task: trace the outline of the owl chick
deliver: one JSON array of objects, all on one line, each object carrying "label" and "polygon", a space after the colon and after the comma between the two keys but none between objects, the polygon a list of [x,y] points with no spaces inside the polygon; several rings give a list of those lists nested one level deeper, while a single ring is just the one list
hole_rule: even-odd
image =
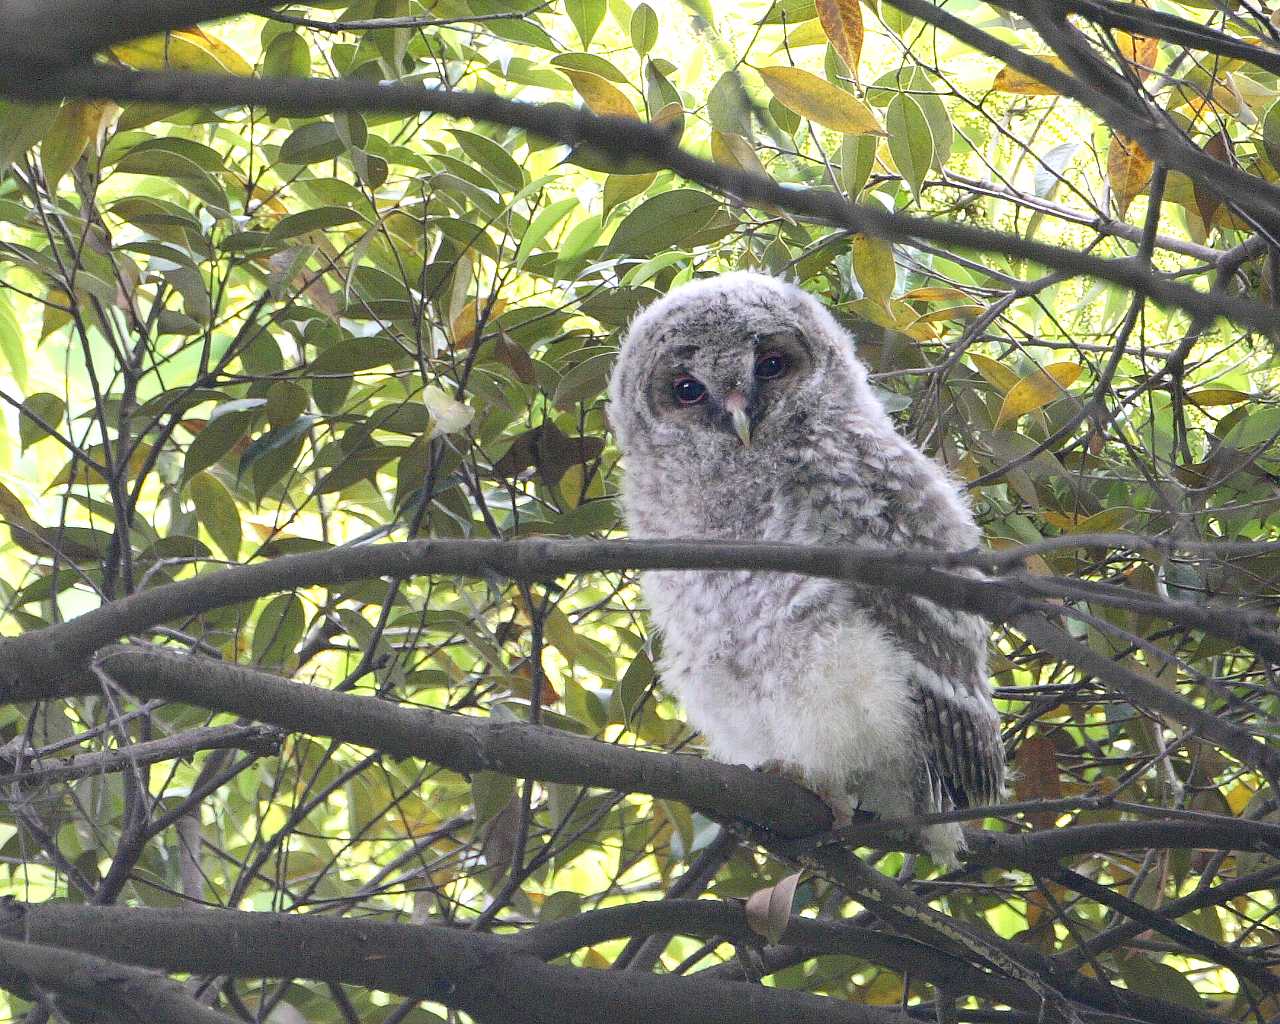
[{"label": "owl chick", "polygon": [[[962,494],[943,470],[898,433],[870,388],[852,338],[817,300],[788,282],[740,271],[685,285],[640,313],[624,340],[609,389],[609,417],[624,457],[623,508],[631,536],[957,550],[976,547],[980,536]],[[839,818],[854,808],[894,817],[995,803],[1004,793],[1005,766],[998,719],[987,685],[987,625],[981,618],[892,590],[790,574],[735,571],[655,571],[642,574],[643,594],[663,639],[660,672],[719,761],[781,766],[830,801]],[[926,826],[917,837],[934,859],[953,866],[964,839],[959,824]]]}]

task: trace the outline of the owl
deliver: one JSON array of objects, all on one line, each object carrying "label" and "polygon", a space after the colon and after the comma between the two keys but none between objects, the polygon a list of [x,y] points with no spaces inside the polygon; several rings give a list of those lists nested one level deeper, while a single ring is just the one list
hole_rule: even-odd
[{"label": "owl", "polygon": [[[961,492],[943,469],[898,433],[870,387],[852,337],[818,301],[791,283],[755,273],[735,272],[686,284],[642,311],[626,333],[610,382],[608,415],[623,456],[622,508],[633,538],[773,542],[948,550],[974,549],[980,535]],[[977,616],[875,586],[779,573],[736,571],[650,571],[640,578],[643,596],[662,639],[659,673],[719,761],[783,770],[828,800],[839,821],[855,810],[896,817],[995,803],[1005,794],[1005,763],[998,718],[987,684],[987,624]],[[953,866],[964,840],[958,823],[927,825],[916,838],[936,861]]]}]

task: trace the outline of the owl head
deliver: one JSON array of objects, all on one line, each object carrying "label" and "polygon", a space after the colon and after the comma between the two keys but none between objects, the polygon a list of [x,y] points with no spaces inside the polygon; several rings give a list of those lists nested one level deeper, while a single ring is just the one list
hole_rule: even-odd
[{"label": "owl head", "polygon": [[868,389],[865,369],[854,353],[854,341],[817,300],[789,282],[753,272],[735,272],[686,284],[645,309],[630,325],[610,382],[609,418],[623,452],[645,449],[692,449],[720,460],[761,459],[780,448],[796,445],[815,421],[831,413],[833,404],[848,408],[865,405],[870,416],[883,417],[883,411]]}]

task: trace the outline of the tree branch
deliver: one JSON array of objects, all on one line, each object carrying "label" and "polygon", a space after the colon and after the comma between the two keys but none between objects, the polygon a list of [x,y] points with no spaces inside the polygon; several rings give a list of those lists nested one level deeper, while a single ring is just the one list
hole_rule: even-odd
[{"label": "tree branch", "polygon": [[442,1003],[493,1024],[650,1024],[656,1019],[675,1024],[904,1024],[908,1019],[897,1010],[867,1007],[793,991],[705,979],[549,966],[508,939],[459,929],[323,917],[186,908],[179,910],[12,903],[0,931],[38,943],[112,957],[128,963],[174,971],[242,977],[298,978],[361,986]]},{"label": "tree branch", "polygon": [[196,1001],[178,985],[162,975],[95,956],[33,941],[0,938],[0,986],[30,998],[35,990],[47,989],[67,998],[71,1004],[67,1009],[106,1011],[110,1018],[124,1024],[142,1020],[157,1024],[232,1024],[233,1019]]},{"label": "tree branch", "polygon": [[[343,110],[382,110],[409,113],[430,112],[506,125],[573,147],[585,145],[616,161],[620,170],[633,171],[665,167],[688,180],[748,202],[780,208],[852,231],[903,243],[924,240],[947,246],[1001,252],[1075,275],[1088,275],[1111,281],[1159,303],[1180,307],[1200,319],[1226,316],[1240,325],[1269,334],[1275,327],[1274,311],[1259,303],[1180,285],[1128,259],[1106,260],[1083,253],[969,225],[891,213],[874,204],[855,205],[826,190],[794,187],[697,157],[683,150],[663,129],[631,119],[598,116],[560,104],[533,104],[503,99],[492,94],[427,89],[399,82],[379,83],[353,79],[261,79],[167,71],[136,71],[99,64],[39,77],[15,65],[0,71],[0,94],[31,101],[73,97],[203,106],[265,106],[280,114],[310,115]],[[1220,179],[1228,170],[1202,154],[1190,157],[1178,150],[1169,166],[1209,161]],[[1034,62],[1055,75],[1072,80],[1041,60]],[[0,16],[0,37],[8,29]]]}]

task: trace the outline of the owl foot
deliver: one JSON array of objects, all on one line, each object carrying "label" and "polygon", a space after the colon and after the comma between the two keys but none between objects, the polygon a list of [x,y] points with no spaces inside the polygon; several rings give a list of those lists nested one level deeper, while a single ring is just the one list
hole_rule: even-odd
[{"label": "owl foot", "polygon": [[837,792],[824,785],[815,785],[808,780],[803,770],[798,764],[777,759],[771,759],[762,763],[757,770],[786,778],[814,793],[828,806],[833,818],[832,830],[837,831],[852,824],[853,814],[856,809],[848,792]]}]

